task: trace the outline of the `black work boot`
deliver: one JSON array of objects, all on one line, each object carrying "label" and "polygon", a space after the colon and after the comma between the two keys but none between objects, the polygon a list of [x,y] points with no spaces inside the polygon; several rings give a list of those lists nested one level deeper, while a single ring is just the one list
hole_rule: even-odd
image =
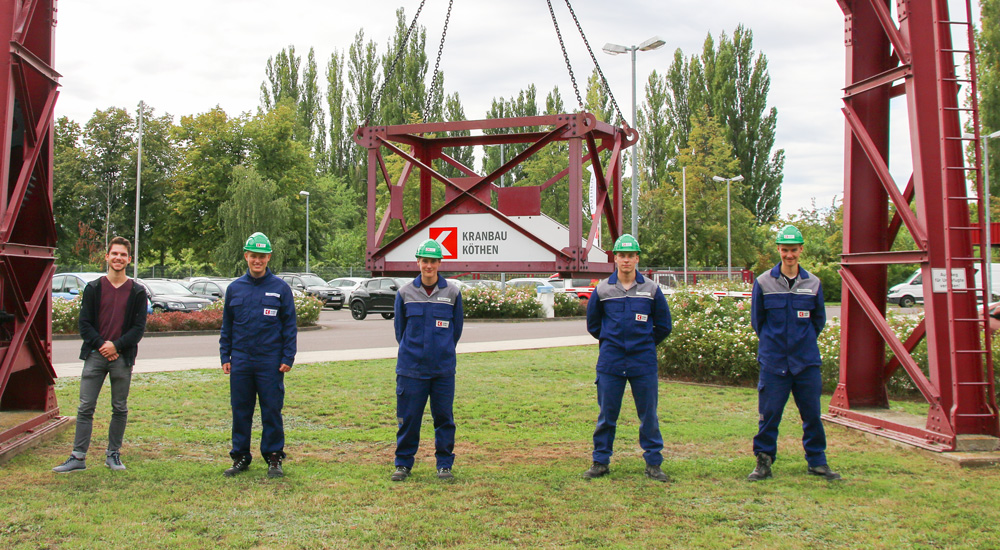
[{"label": "black work boot", "polygon": [[610,471],[608,465],[597,462],[593,462],[591,468],[583,473],[583,477],[590,479],[593,479],[607,475]]},{"label": "black work boot", "polygon": [[772,477],[771,466],[773,461],[771,457],[764,453],[760,453],[756,455],[757,457],[757,462],[756,467],[752,473],[747,476],[747,481],[757,481],[767,479]]},{"label": "black work boot", "polygon": [[403,466],[397,466],[396,469],[391,476],[391,481],[404,481],[410,474],[411,468]]},{"label": "black work boot", "polygon": [[267,475],[270,478],[274,478],[283,477],[284,475],[282,467],[282,456],[278,453],[273,453],[267,457],[268,468]]},{"label": "black work boot", "polygon": [[824,477],[828,481],[834,481],[842,479],[841,475],[832,471],[828,465],[826,464],[816,467],[808,467],[808,474]]},{"label": "black work boot", "polygon": [[662,468],[658,465],[646,465],[645,470],[645,476],[656,481],[663,482],[667,482],[671,481],[670,477],[660,469]]},{"label": "black work boot", "polygon": [[235,458],[232,466],[224,471],[224,476],[228,477],[232,477],[247,470],[252,460],[251,456],[246,455]]}]

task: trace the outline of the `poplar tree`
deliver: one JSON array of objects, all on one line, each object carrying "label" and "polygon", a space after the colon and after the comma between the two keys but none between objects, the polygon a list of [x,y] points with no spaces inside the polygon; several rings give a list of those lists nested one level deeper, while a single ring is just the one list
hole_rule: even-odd
[{"label": "poplar tree", "polygon": [[[976,38],[976,54],[979,100],[979,115],[982,134],[989,134],[1000,129],[1000,0],[980,0],[981,19]],[[1000,146],[995,139],[983,142],[989,146],[990,160],[990,192],[992,196],[1000,196]],[[993,203],[995,207],[1000,207],[1000,201]]]}]

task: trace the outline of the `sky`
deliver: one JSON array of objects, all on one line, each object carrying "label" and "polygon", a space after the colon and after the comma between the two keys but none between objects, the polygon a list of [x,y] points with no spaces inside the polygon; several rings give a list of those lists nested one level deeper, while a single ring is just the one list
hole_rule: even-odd
[{"label": "sky", "polygon": [[[322,73],[333,51],[346,52],[359,29],[378,44],[381,55],[395,28],[396,10],[403,6],[408,22],[419,7],[420,1],[264,0],[61,0],[57,13],[55,68],[62,75],[57,114],[85,124],[95,110],[121,106],[134,112],[140,100],[175,117],[205,112],[218,105],[231,115],[257,111],[266,60],[291,44],[304,57],[312,46]],[[650,71],[666,71],[678,47],[688,56],[700,52],[707,34],[731,34],[739,23],[754,31],[754,48],[767,56],[771,83],[769,104],[778,110],[776,148],[785,149],[782,213],[830,204],[843,194],[844,121],[841,112],[844,81],[844,16],[835,0],[576,0],[572,6],[625,116],[631,118],[631,65],[629,55],[610,56],[600,49],[607,42],[633,46],[657,35],[667,42],[662,49],[637,53],[638,100]],[[447,93],[458,92],[469,119],[484,118],[493,97],[510,97],[534,83],[540,100],[557,85],[569,109],[576,101],[546,3],[540,0],[458,1],[454,3],[441,65]],[[551,1],[583,94],[593,64],[563,0]],[[910,168],[903,104],[894,104],[890,168],[898,182],[908,180]],[[426,0],[419,21],[427,30],[427,48],[432,69],[447,6],[445,0]]]}]

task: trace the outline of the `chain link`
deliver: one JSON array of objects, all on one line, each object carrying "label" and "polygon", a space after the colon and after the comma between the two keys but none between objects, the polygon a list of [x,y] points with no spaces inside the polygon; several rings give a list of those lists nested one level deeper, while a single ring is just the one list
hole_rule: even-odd
[{"label": "chain link", "polygon": [[389,83],[393,75],[398,62],[405,52],[407,43],[415,27],[419,16],[425,4],[426,0],[422,0],[415,14],[407,32],[404,36],[396,55],[382,85],[377,94],[375,99],[370,106],[363,125],[361,126],[368,126],[374,113],[375,109],[379,106],[385,89]]},{"label": "chain link", "polygon": [[573,70],[556,17],[553,9],[551,0],[547,0],[548,7],[552,21],[554,25],[567,68],[580,109],[582,110],[584,105],[576,79]]},{"label": "chain link", "polygon": [[[627,123],[627,121],[623,115],[614,96],[599,64],[579,21],[570,3],[570,0],[564,0],[583,40],[606,91],[619,118],[622,122]],[[550,9],[551,13],[551,1],[548,0]],[[562,48],[565,56],[565,47]],[[562,45],[562,40],[560,37],[560,42]],[[579,91],[577,95],[579,99]],[[574,86],[576,86],[575,79]]]},{"label": "chain link", "polygon": [[452,9],[453,0],[449,0],[449,2],[440,42],[433,73],[431,85],[427,93],[424,111],[423,120],[427,122],[430,115],[430,109],[436,87],[439,85],[439,67],[444,46]]}]

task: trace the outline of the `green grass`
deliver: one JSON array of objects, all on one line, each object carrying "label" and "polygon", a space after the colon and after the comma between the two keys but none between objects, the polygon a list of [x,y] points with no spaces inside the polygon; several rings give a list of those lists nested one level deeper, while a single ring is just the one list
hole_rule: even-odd
[{"label": "green grass", "polygon": [[[774,480],[753,484],[743,481],[752,468],[751,441],[756,425],[756,396],[754,390],[662,383],[659,411],[666,445],[664,470],[676,480],[667,486],[645,479],[633,404],[626,396],[610,477],[588,482],[579,476],[590,464],[591,437],[598,410],[593,382],[596,347],[589,347],[460,356],[455,414],[458,426],[454,483],[440,483],[434,476],[432,432],[428,415],[414,476],[404,483],[390,483],[395,429],[393,360],[302,365],[286,377],[286,478],[269,481],[258,457],[247,474],[230,480],[220,474],[228,465],[229,414],[227,378],[217,371],[135,375],[130,403],[130,422],[122,455],[129,470],[115,474],[101,466],[110,406],[107,385],[98,408],[89,470],[60,476],[49,471],[69,454],[72,430],[0,467],[0,548],[416,548],[420,547],[717,548],[998,548],[1000,469],[963,471],[835,425],[828,426],[830,462],[847,480],[832,484],[806,474],[796,409],[787,409]],[[70,378],[57,384],[64,415],[74,412],[78,382]]]}]

